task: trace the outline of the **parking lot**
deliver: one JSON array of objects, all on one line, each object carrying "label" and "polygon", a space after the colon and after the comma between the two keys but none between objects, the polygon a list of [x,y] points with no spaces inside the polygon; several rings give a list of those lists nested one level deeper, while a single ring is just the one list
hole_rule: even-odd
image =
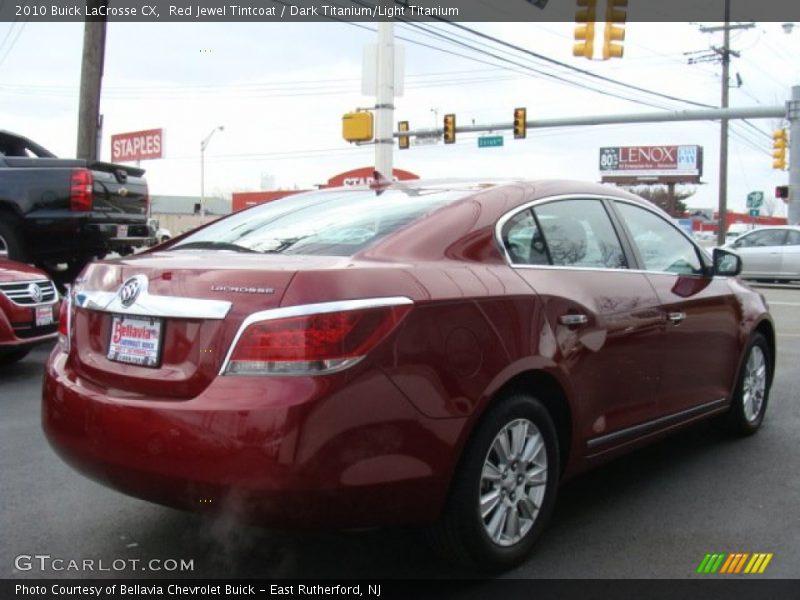
[{"label": "parking lot", "polygon": [[[800,383],[797,366],[800,361],[800,287],[760,286],[769,301],[777,327],[779,357],[770,403],[763,429],[753,438],[734,440],[706,423],[569,482],[562,489],[552,522],[529,560],[507,576],[522,578],[691,578],[707,552],[774,553],[768,568],[761,577],[796,578],[800,561],[800,480],[796,475],[800,462]],[[117,494],[75,473],[52,452],[40,431],[39,414],[42,366],[49,351],[41,347],[17,365],[0,369],[0,470],[3,474],[0,524],[5,535],[0,555],[3,577],[353,577],[465,577],[431,558],[417,530],[312,533],[278,532],[184,513]],[[92,561],[93,570],[61,570],[17,558],[21,555]],[[192,566],[188,571],[179,571],[181,561]],[[714,347],[706,348],[713,361]]]}]

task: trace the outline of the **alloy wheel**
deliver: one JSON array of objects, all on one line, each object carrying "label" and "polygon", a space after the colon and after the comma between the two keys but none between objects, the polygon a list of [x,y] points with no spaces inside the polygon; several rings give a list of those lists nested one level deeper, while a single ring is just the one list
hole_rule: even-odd
[{"label": "alloy wheel", "polygon": [[766,360],[763,351],[758,345],[754,345],[751,350],[745,368],[745,373],[742,390],[743,394],[743,409],[744,415],[748,422],[752,423],[756,421],[759,417],[764,400],[767,383],[767,373]]},{"label": "alloy wheel", "polygon": [[516,544],[524,538],[534,525],[544,500],[548,474],[547,453],[543,436],[535,424],[526,419],[517,419],[504,426],[496,436],[485,458],[481,474],[479,498],[480,513],[486,533],[495,544],[505,547]]}]

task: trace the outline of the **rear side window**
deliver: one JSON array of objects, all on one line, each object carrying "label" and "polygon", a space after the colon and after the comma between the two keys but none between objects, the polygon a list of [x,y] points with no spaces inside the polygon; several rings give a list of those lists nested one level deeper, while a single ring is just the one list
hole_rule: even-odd
[{"label": "rear side window", "polygon": [[600,200],[592,199],[571,199],[555,201],[534,207],[534,212],[551,264],[558,266],[566,266],[619,269],[627,268],[627,263],[620,242],[609,217]]},{"label": "rear side window", "polygon": [[786,230],[782,229],[776,229],[774,230],[762,230],[753,232],[739,238],[734,244],[735,248],[779,246],[784,244],[786,234]]},{"label": "rear side window", "polygon": [[507,221],[503,228],[502,235],[505,247],[512,262],[516,264],[527,264],[546,265],[550,264],[542,235],[534,219],[532,211],[528,209],[516,215]]},{"label": "rear side window", "polygon": [[217,222],[184,239],[168,250],[202,248],[280,254],[349,256],[365,248],[391,233],[432,212],[469,194],[470,190],[416,189],[389,189],[378,195],[372,190],[361,190],[302,194],[267,203]]},{"label": "rear side window", "polygon": [[786,240],[785,245],[791,245],[793,246],[800,245],[800,231],[793,230],[789,230],[787,236]]}]

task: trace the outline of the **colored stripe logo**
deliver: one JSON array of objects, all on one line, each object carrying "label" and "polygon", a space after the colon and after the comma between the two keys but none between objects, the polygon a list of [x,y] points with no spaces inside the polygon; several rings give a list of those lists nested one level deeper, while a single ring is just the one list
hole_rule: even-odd
[{"label": "colored stripe logo", "polygon": [[760,574],[764,573],[773,556],[773,553],[708,553],[703,559],[698,567],[696,572],[700,574]]}]

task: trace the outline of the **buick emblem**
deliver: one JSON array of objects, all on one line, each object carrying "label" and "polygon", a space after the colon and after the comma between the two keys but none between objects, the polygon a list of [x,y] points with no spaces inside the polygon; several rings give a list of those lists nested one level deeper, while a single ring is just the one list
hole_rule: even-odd
[{"label": "buick emblem", "polygon": [[28,293],[35,303],[40,303],[42,299],[42,295],[41,291],[39,287],[36,283],[30,283],[27,289]]},{"label": "buick emblem", "polygon": [[123,284],[118,293],[122,306],[127,308],[131,306],[136,300],[143,288],[144,287],[143,276],[136,276],[129,279]]}]

